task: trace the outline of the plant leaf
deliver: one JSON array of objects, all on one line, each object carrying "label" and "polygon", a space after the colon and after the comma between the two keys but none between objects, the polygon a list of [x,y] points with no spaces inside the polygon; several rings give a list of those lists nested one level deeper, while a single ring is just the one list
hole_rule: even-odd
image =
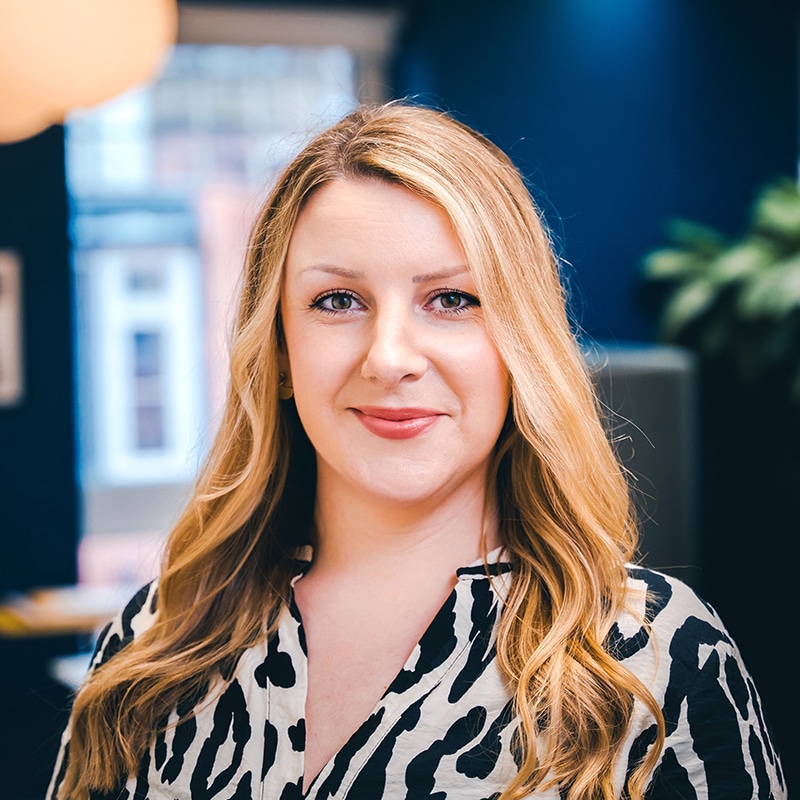
[{"label": "plant leaf", "polygon": [[646,277],[655,280],[680,279],[694,276],[705,271],[708,263],[707,259],[698,258],[697,254],[691,251],[669,248],[664,248],[653,251],[646,256],[643,262],[643,270]]},{"label": "plant leaf", "polygon": [[779,263],[770,269],[753,276],[743,287],[738,299],[737,306],[739,312],[743,317],[752,318],[765,317],[769,318],[782,317],[795,308],[800,308],[800,253],[796,256]]},{"label": "plant leaf", "polygon": [[681,286],[675,290],[665,305],[662,317],[661,335],[666,341],[674,341],[687,326],[709,310],[718,296],[718,289],[713,283],[707,280],[696,280]]},{"label": "plant leaf", "polygon": [[769,267],[775,259],[774,250],[764,238],[754,236],[730,247],[713,260],[709,266],[709,278],[716,283],[725,284],[744,279]]},{"label": "plant leaf", "polygon": [[721,251],[726,245],[726,238],[716,230],[706,225],[681,218],[675,218],[668,222],[666,228],[667,239],[683,249],[693,250],[699,254],[712,257]]},{"label": "plant leaf", "polygon": [[800,192],[795,181],[787,179],[783,179],[765,188],[756,200],[753,212],[753,224],[756,229],[773,234],[779,237],[800,238]]}]

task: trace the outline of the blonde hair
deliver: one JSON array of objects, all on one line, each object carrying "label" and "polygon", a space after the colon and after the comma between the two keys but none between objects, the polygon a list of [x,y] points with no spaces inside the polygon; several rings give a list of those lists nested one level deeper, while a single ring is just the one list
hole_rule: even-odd
[{"label": "blonde hair", "polygon": [[312,534],[308,498],[315,488],[314,454],[291,405],[278,403],[280,332],[279,299],[284,259],[297,215],[310,194],[325,183],[342,178],[376,178],[404,186],[446,210],[468,258],[488,328],[512,379],[512,409],[496,450],[488,500],[499,509],[501,535],[514,563],[513,583],[497,636],[498,663],[513,685],[520,726],[517,737],[519,772],[501,797],[507,800],[558,784],[569,798],[615,798],[614,770],[638,698],[652,714],[658,726],[657,741],[634,770],[626,788],[628,796],[640,799],[664,740],[659,706],[641,683],[602,646],[625,601],[625,562],[635,554],[636,538],[626,481],[603,429],[590,379],[568,323],[564,296],[550,239],[520,175],[507,156],[485,138],[441,112],[401,103],[358,109],[312,141],[283,173],[253,227],[231,362],[231,379],[224,418],[190,503],[171,534],[159,583],[156,623],[113,657],[112,667],[95,669],[76,697],[72,714],[69,764],[58,798],[86,798],[88,787],[108,791],[135,770],[153,735],[179,701],[200,700],[219,671],[230,668],[245,648],[272,632],[286,599],[298,549]]}]

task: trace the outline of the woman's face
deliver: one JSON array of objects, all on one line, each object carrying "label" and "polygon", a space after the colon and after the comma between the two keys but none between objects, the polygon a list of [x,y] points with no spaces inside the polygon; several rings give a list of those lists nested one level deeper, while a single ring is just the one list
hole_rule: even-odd
[{"label": "woman's face", "polygon": [[417,503],[441,499],[461,490],[484,492],[488,464],[508,410],[509,392],[508,375],[489,336],[465,255],[446,214],[437,206],[402,187],[373,179],[341,179],[326,185],[312,195],[300,214],[289,245],[281,301],[289,377],[299,416],[317,454],[319,488],[394,503]]}]

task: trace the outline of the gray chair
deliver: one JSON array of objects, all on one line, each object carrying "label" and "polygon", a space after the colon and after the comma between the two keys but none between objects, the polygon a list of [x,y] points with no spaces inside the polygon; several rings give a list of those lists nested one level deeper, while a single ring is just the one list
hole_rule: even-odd
[{"label": "gray chair", "polygon": [[593,345],[586,357],[595,376],[598,393],[607,411],[607,429],[622,462],[629,471],[643,532],[641,551],[644,564],[680,578],[699,591],[701,583],[698,502],[697,386],[697,367],[694,355],[683,348],[654,345]]}]

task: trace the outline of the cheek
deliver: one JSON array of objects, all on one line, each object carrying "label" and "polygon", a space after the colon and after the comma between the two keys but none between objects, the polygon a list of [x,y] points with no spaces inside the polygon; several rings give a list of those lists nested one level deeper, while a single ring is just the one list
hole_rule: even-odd
[{"label": "cheek", "polygon": [[314,404],[320,411],[319,404],[323,399],[331,400],[342,385],[350,371],[350,355],[348,349],[343,342],[332,341],[330,336],[322,337],[317,334],[313,335],[309,330],[300,327],[293,329],[287,339],[288,361],[298,409],[305,408],[310,413],[315,413]]},{"label": "cheek", "polygon": [[285,324],[285,342],[288,362],[293,384],[297,390],[308,380],[309,376],[313,376],[320,368],[320,350],[319,343],[315,348],[313,337],[309,336],[306,328],[290,317]]},{"label": "cheek", "polygon": [[492,342],[486,338],[482,338],[470,347],[464,347],[458,360],[457,378],[461,395],[467,407],[481,415],[481,428],[501,427],[507,413],[511,392],[508,372]]},{"label": "cheek", "polygon": [[510,401],[511,393],[509,374],[494,346],[490,343],[487,347],[480,365],[482,375],[476,377],[483,387],[487,415],[491,420],[487,419],[487,423],[491,425],[495,441],[501,430],[506,418]]},{"label": "cheek", "polygon": [[477,342],[469,358],[468,370],[473,380],[479,384],[478,389],[488,396],[495,396],[498,403],[507,403],[510,393],[510,385],[508,371],[493,343],[488,337],[484,336],[481,341]]}]

